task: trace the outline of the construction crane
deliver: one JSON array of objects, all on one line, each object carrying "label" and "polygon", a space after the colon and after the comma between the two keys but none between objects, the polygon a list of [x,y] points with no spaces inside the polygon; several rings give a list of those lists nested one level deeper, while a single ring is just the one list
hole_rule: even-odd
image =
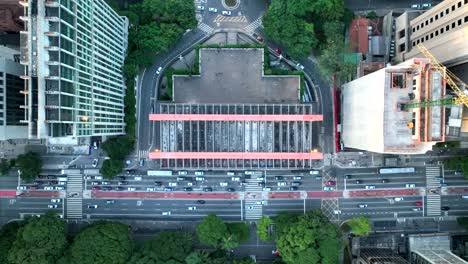
[{"label": "construction crane", "polygon": [[[405,110],[413,108],[429,107],[436,106],[443,106],[458,105],[462,104],[468,108],[468,95],[463,91],[466,89],[467,85],[454,74],[447,69],[439,63],[437,59],[430,53],[428,49],[421,44],[418,44],[417,47],[424,55],[426,58],[430,59],[433,68],[439,71],[439,72],[443,77],[445,71],[445,79],[447,83],[452,89],[456,95],[455,97],[450,97],[437,100],[408,103],[403,104],[402,107]],[[457,84],[457,83],[464,87],[461,90]]]}]

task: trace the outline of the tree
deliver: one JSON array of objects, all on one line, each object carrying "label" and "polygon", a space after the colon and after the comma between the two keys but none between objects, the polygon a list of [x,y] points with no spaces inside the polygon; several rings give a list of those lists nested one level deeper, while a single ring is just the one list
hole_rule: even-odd
[{"label": "tree", "polygon": [[174,231],[163,231],[144,243],[143,247],[134,254],[129,262],[130,263],[138,264],[151,263],[166,263],[169,261],[174,261],[177,263],[183,263],[184,261],[192,251],[193,247],[193,238],[190,234]]},{"label": "tree", "polygon": [[[279,225],[280,230],[276,235],[276,240],[277,248],[284,262],[290,264],[338,263],[337,254],[339,250],[339,243],[332,240],[338,240],[339,233],[335,225],[331,224],[325,216],[318,210],[308,211],[305,215],[299,216],[295,215],[288,217],[284,214],[279,218],[281,222],[277,223],[275,217],[275,233]],[[285,222],[289,219],[290,223]]]},{"label": "tree", "polygon": [[109,263],[116,264],[123,264],[127,262],[133,250],[133,242],[130,236],[129,226],[123,224],[111,222],[98,222],[88,227],[79,233],[75,238],[69,249],[68,256],[68,263],[75,264],[89,263],[98,264],[105,264]]},{"label": "tree", "polygon": [[0,162],[0,175],[7,175],[7,174],[11,167],[11,165],[9,161],[5,159],[2,159]]},{"label": "tree", "polygon": [[185,259],[185,263],[188,264],[204,264],[209,262],[209,254],[205,251],[192,251]]},{"label": "tree", "polygon": [[0,263],[7,263],[8,254],[12,247],[17,235],[20,225],[18,222],[12,222],[3,226],[1,230],[0,231]]},{"label": "tree", "polygon": [[358,236],[368,236],[371,230],[371,227],[370,223],[369,218],[365,217],[356,217],[351,219],[347,222],[347,223],[350,228],[351,228],[351,232]]},{"label": "tree", "polygon": [[30,181],[36,178],[39,174],[41,170],[42,166],[42,160],[39,154],[35,152],[27,152],[29,153],[19,155],[16,160],[16,164],[21,174],[21,178],[25,181]]},{"label": "tree", "polygon": [[227,229],[226,225],[221,218],[212,213],[204,218],[201,223],[196,226],[196,232],[199,239],[202,243],[216,247],[219,246],[223,239],[227,233]]},{"label": "tree", "polygon": [[371,11],[366,14],[366,18],[370,19],[374,19],[378,18],[378,16],[376,12],[375,11]]},{"label": "tree", "polygon": [[236,241],[240,243],[247,241],[249,239],[250,233],[249,227],[246,223],[242,222],[237,222],[233,223],[228,223],[226,224],[227,228],[229,234],[233,235]]},{"label": "tree", "polygon": [[444,161],[444,165],[448,166],[447,167],[447,168],[459,171],[463,174],[466,179],[468,179],[468,156],[464,155],[466,156],[458,157],[454,157]]},{"label": "tree", "polygon": [[262,241],[267,241],[271,240],[271,238],[269,232],[269,228],[272,223],[273,223],[272,219],[266,216],[262,216],[260,219],[259,223],[257,225],[257,230],[256,232],[259,237]]},{"label": "tree", "polygon": [[107,159],[109,160],[104,160],[102,168],[101,167],[100,172],[104,177],[108,178],[111,178],[117,175],[122,171],[124,167],[123,160],[117,160]]},{"label": "tree", "polygon": [[239,260],[236,260],[232,263],[235,264],[255,264],[256,262],[250,257],[245,257]]},{"label": "tree", "polygon": [[108,139],[104,142],[102,144],[102,149],[108,154],[111,159],[118,160],[124,160],[125,157],[132,151],[134,142],[134,139],[128,136],[120,136],[118,137],[113,137]]},{"label": "tree", "polygon": [[65,232],[65,222],[59,218],[54,212],[49,212],[40,218],[32,217],[27,220],[24,226],[19,229],[15,240],[8,255],[8,261],[12,264],[30,264],[55,263],[57,259],[61,256],[66,247],[67,243]]},{"label": "tree", "polygon": [[468,229],[468,217],[457,217],[457,222],[458,224],[466,229]]}]

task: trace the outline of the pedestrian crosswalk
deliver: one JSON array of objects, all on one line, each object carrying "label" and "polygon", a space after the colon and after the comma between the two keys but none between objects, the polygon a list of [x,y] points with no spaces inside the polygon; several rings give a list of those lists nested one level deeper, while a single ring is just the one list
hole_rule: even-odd
[{"label": "pedestrian crosswalk", "polygon": [[214,30],[213,28],[208,25],[204,23],[199,23],[198,26],[199,29],[209,34],[213,32]]},{"label": "pedestrian crosswalk", "polygon": [[214,20],[213,22],[217,23],[224,22],[234,22],[238,23],[245,22],[243,23],[247,22],[247,20],[245,16],[228,16],[218,15]]},{"label": "pedestrian crosswalk", "polygon": [[246,195],[244,196],[245,200],[244,211],[244,220],[257,220],[261,218],[263,213],[263,206],[261,203],[263,199],[263,187],[259,184],[264,181],[262,177],[262,172],[255,172],[250,179],[246,179],[245,191]]},{"label": "pedestrian crosswalk", "polygon": [[83,215],[82,199],[83,185],[83,176],[80,174],[75,174],[73,175],[68,175],[67,187],[66,208],[66,218],[69,219],[78,220],[82,219]]},{"label": "pedestrian crosswalk", "polygon": [[262,26],[262,24],[261,17],[258,18],[251,23],[245,27],[245,31],[249,33],[253,33],[258,27]]},{"label": "pedestrian crosswalk", "polygon": [[147,150],[138,150],[138,159],[143,159],[148,158],[149,154],[149,151]]},{"label": "pedestrian crosswalk", "polygon": [[435,192],[434,190],[438,190],[439,187],[440,189],[441,168],[437,166],[430,167],[426,167],[426,185],[429,193],[426,197],[426,204],[427,216],[441,216],[441,199],[439,191]]}]

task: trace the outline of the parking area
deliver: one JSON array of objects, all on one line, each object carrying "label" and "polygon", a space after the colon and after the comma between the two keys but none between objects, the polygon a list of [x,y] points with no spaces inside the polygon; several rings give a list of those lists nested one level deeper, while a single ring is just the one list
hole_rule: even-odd
[{"label": "parking area", "polygon": [[200,50],[200,76],[174,76],[174,100],[178,103],[298,103],[300,87],[300,76],[263,76],[263,49],[254,48],[242,49],[204,48]]}]

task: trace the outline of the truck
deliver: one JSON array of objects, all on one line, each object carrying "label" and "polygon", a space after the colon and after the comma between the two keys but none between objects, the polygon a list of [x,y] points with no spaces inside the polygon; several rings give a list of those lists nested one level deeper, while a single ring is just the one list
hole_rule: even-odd
[{"label": "truck", "polygon": [[148,170],[147,173],[148,176],[171,176],[173,175],[173,171],[169,170]]}]

